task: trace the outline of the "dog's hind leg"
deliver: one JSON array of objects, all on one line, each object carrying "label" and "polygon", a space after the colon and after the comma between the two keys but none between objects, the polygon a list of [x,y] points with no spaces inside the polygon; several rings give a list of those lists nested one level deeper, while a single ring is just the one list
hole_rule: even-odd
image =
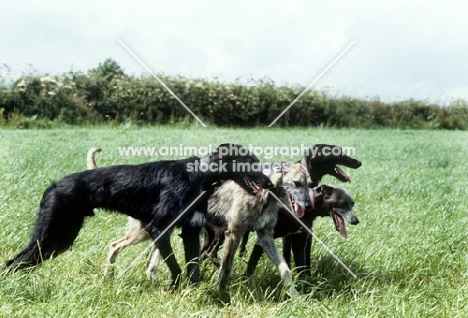
[{"label": "dog's hind leg", "polygon": [[243,233],[239,233],[239,231],[233,231],[228,228],[225,234],[225,241],[223,249],[223,256],[218,276],[218,284],[221,291],[226,289],[230,274],[232,270],[233,261],[235,254],[240,242],[241,236],[242,238]]},{"label": "dog's hind leg", "polygon": [[133,218],[129,218],[129,229],[125,236],[109,245],[109,251],[106,263],[106,267],[105,271],[106,273],[111,270],[114,264],[119,253],[128,246],[137,244],[146,240],[150,239],[150,235],[146,230],[143,223],[138,220]]},{"label": "dog's hind leg", "polygon": [[160,252],[156,245],[152,243],[152,247],[146,263],[146,272],[148,279],[155,281],[157,281],[157,274],[156,274],[158,263],[159,265]]},{"label": "dog's hind leg", "polygon": [[273,236],[273,231],[267,230],[259,230],[257,232],[258,238],[257,243],[262,247],[264,251],[273,262],[276,266],[284,283],[285,287],[287,287],[290,295],[293,296],[299,295],[298,294],[292,282],[292,274],[290,269],[284,258],[278,250],[275,244]]}]

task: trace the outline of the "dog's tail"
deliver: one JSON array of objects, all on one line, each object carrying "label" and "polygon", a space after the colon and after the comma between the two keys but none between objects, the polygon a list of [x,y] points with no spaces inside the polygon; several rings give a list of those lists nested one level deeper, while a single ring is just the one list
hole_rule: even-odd
[{"label": "dog's tail", "polygon": [[87,155],[87,169],[89,170],[98,168],[97,167],[94,156],[97,152],[101,152],[102,150],[101,148],[93,147],[89,149]]},{"label": "dog's tail", "polygon": [[[75,240],[83,224],[85,217],[94,215],[92,208],[87,208],[85,203],[81,201],[83,196],[82,190],[79,184],[70,185],[58,182],[51,185],[45,192],[41,201],[36,223],[27,246],[22,250],[12,259],[6,262],[7,270],[15,271],[21,269],[35,266],[48,259],[53,258],[71,247]],[[88,150],[87,159],[87,165],[88,169],[93,169],[97,168],[94,158],[95,153],[102,150],[99,148],[92,148]]]},{"label": "dog's tail", "polygon": [[[28,244],[13,259],[6,261],[7,270],[15,271],[20,269],[32,267],[54,257],[70,248],[75,240],[83,224],[85,217],[94,215],[92,208],[82,207],[79,201],[82,194],[79,188],[75,187],[71,187],[68,191],[61,185],[54,183],[45,191],[40,204],[38,216]],[[65,199],[68,203],[64,204]]]}]

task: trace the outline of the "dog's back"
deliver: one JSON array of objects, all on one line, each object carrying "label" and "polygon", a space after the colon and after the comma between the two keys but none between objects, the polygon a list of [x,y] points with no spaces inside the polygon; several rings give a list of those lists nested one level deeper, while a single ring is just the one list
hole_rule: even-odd
[{"label": "dog's back", "polygon": [[263,208],[268,199],[269,189],[260,189],[258,196],[252,196],[235,183],[231,181],[227,181],[215,191],[208,201],[208,208],[207,221],[218,226],[226,227],[231,220],[235,220],[241,226],[244,228],[249,228],[252,222],[261,216]]}]

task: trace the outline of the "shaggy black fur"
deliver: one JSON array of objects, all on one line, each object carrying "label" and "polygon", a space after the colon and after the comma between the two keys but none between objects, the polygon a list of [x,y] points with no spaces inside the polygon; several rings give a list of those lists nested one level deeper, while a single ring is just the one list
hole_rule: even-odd
[{"label": "shaggy black fur", "polygon": [[[250,171],[238,173],[234,163],[259,163],[258,159],[250,153],[240,151],[244,147],[237,145],[223,144],[211,154],[203,158],[194,158],[179,160],[158,161],[136,165],[123,165],[106,167],[83,171],[69,175],[51,185],[44,193],[40,205],[36,223],[27,246],[12,259],[5,264],[14,270],[34,266],[63,252],[71,246],[76,238],[86,216],[94,216],[93,209],[98,208],[119,212],[140,220],[147,224],[146,229],[154,239],[160,235],[173,220],[203,191],[207,191],[174,226],[182,226],[186,260],[197,260],[200,248],[199,239],[200,225],[193,225],[190,221],[195,211],[206,212],[207,200],[214,190],[215,184],[223,180],[233,180],[253,195],[257,189],[252,186],[252,182],[263,188],[271,188],[274,184],[260,172]],[[170,270],[172,284],[176,283],[181,273],[170,244],[171,228],[156,243]],[[189,167],[202,163],[225,168],[214,171],[187,171]],[[192,282],[198,281],[198,262],[191,262],[188,267]],[[223,150],[230,149],[228,154]]]}]

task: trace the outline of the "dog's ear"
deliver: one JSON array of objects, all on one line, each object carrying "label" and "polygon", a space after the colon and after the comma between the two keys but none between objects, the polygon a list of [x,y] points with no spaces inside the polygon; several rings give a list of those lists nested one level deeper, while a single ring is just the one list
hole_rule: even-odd
[{"label": "dog's ear", "polygon": [[289,172],[291,167],[291,163],[287,162],[281,162],[281,169],[283,174],[285,174]]},{"label": "dog's ear", "polygon": [[301,161],[301,164],[308,170],[309,170],[308,166],[307,161],[304,157]]},{"label": "dog's ear", "polygon": [[314,198],[313,198],[316,209],[321,209],[325,208],[326,209],[328,208],[330,203],[331,197],[335,188],[332,187],[327,185],[321,185],[313,189],[314,194]]},{"label": "dog's ear", "polygon": [[321,206],[323,202],[324,193],[322,191],[320,185],[319,187],[311,188],[309,190],[309,195],[314,206],[314,210],[315,209]]},{"label": "dog's ear", "polygon": [[324,193],[326,195],[331,196],[333,194],[334,188],[330,186],[324,184],[320,186],[319,185],[320,191],[320,192]]},{"label": "dog's ear", "polygon": [[281,162],[279,163],[273,163],[271,166],[271,170],[275,173],[281,173],[285,174],[285,173],[289,172],[291,164],[287,162]]},{"label": "dog's ear", "polygon": [[217,159],[215,155],[211,154],[209,154],[201,158],[200,159],[200,164],[204,164],[209,165],[212,161]]},{"label": "dog's ear", "polygon": [[281,183],[282,178],[282,174],[280,173],[274,173],[269,177],[275,188],[276,187]]},{"label": "dog's ear", "polygon": [[277,187],[282,182],[283,174],[281,170],[274,169],[275,172],[270,176],[270,179],[274,185],[274,187]]},{"label": "dog's ear", "polygon": [[286,162],[281,162],[278,164],[274,164],[270,167],[272,172],[269,176],[273,184],[274,184],[276,188],[282,181],[283,176],[289,172],[290,168],[290,163]]}]

